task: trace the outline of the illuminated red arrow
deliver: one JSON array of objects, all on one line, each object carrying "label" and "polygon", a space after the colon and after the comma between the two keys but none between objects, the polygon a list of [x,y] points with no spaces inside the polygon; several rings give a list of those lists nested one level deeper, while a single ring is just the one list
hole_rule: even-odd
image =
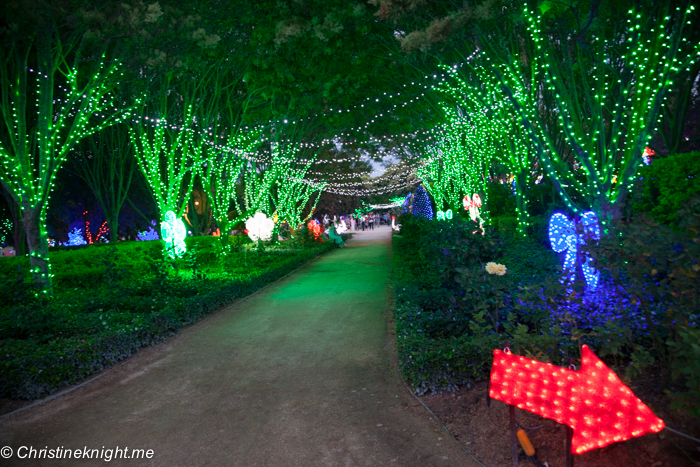
[{"label": "illuminated red arrow", "polygon": [[582,350],[581,371],[574,371],[496,350],[490,378],[490,397],[569,426],[573,429],[571,453],[580,454],[615,442],[622,441],[648,433],[661,431],[665,426],[663,420],[659,419],[585,344]]}]

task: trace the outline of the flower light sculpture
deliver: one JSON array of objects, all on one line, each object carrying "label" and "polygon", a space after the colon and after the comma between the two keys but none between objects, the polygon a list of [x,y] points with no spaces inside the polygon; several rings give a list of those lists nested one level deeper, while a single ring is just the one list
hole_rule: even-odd
[{"label": "flower light sculpture", "polygon": [[69,242],[61,244],[64,246],[71,246],[84,245],[88,242],[84,239],[82,231],[80,228],[77,227],[73,229],[68,233]]},{"label": "flower light sculpture", "polygon": [[480,197],[476,192],[471,198],[468,193],[463,199],[463,205],[465,210],[469,212],[470,217],[474,222],[478,222],[479,226],[482,231],[482,235],[484,233],[483,228],[484,221],[480,214],[480,208],[482,207],[482,203]]},{"label": "flower light sculpture", "polygon": [[[575,279],[578,250],[578,245],[585,245],[587,239],[600,240],[600,228],[597,216],[594,212],[590,211],[583,214],[578,222],[582,232],[577,232],[576,223],[561,213],[555,213],[551,216],[549,224],[549,237],[552,248],[556,253],[566,252],[563,268],[565,272],[562,278],[562,283],[566,282],[570,283]],[[600,273],[592,266],[592,258],[585,253],[581,267],[587,286],[592,290],[597,288]]]},{"label": "flower light sculpture", "polygon": [[273,219],[268,218],[263,212],[258,212],[251,218],[246,221],[246,228],[248,231],[248,235],[254,242],[262,240],[263,241],[268,241],[272,238],[272,234],[275,224]]},{"label": "flower light sculpture", "polygon": [[336,227],[336,233],[340,235],[344,233],[348,230],[347,225],[345,221],[345,217],[341,216],[340,220],[337,222]]},{"label": "flower light sculpture", "polygon": [[184,239],[187,233],[185,226],[181,219],[177,219],[174,211],[167,211],[161,224],[161,237],[165,244],[165,248],[168,255],[173,258],[182,256],[186,251],[186,246]]},{"label": "flower light sculpture", "polygon": [[157,225],[156,224],[155,220],[151,220],[151,225],[147,231],[142,231],[138,233],[137,237],[137,241],[146,241],[159,240],[160,238],[157,231],[153,228]]},{"label": "flower light sculpture", "polygon": [[401,229],[401,224],[398,224],[398,226],[395,222],[395,216],[392,216],[392,222],[391,226],[393,230],[398,231]]}]

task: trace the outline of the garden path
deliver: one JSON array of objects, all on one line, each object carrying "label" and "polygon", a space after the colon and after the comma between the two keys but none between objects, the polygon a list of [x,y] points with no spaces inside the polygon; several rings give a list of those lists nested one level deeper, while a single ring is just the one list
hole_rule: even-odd
[{"label": "garden path", "polygon": [[[198,466],[471,466],[476,464],[408,392],[396,373],[389,279],[391,268],[391,228],[381,227],[373,231],[358,233],[345,248],[329,253],[287,277],[193,325],[161,345],[145,349],[96,380],[64,396],[0,420],[0,446],[45,448],[141,448],[155,451],[151,461],[112,460],[109,465]],[[105,461],[47,460],[19,461],[15,456],[2,465],[100,465]]]}]

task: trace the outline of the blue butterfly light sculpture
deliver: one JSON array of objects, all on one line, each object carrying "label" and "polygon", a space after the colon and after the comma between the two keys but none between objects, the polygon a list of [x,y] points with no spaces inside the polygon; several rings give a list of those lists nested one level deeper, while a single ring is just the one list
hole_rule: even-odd
[{"label": "blue butterfly light sculpture", "polygon": [[[598,217],[594,212],[590,211],[583,214],[578,222],[571,220],[561,213],[554,213],[551,217],[549,223],[549,237],[552,248],[556,253],[566,252],[563,268],[565,272],[561,283],[572,283],[575,277],[578,252],[578,245],[585,245],[587,239],[600,240],[600,229]],[[585,252],[581,264],[581,268],[587,285],[590,290],[596,289],[599,281],[599,272],[592,265],[592,258]],[[577,222],[581,227],[578,232],[576,226]]]}]

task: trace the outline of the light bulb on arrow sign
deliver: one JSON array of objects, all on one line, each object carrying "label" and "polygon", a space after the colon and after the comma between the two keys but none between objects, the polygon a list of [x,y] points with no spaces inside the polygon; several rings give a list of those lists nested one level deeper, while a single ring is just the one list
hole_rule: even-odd
[{"label": "light bulb on arrow sign", "polygon": [[582,348],[581,371],[570,370],[498,350],[494,350],[494,359],[490,379],[490,397],[569,426],[573,431],[571,453],[579,454],[648,433],[661,431],[665,426],[664,422],[653,413],[585,344]]}]

